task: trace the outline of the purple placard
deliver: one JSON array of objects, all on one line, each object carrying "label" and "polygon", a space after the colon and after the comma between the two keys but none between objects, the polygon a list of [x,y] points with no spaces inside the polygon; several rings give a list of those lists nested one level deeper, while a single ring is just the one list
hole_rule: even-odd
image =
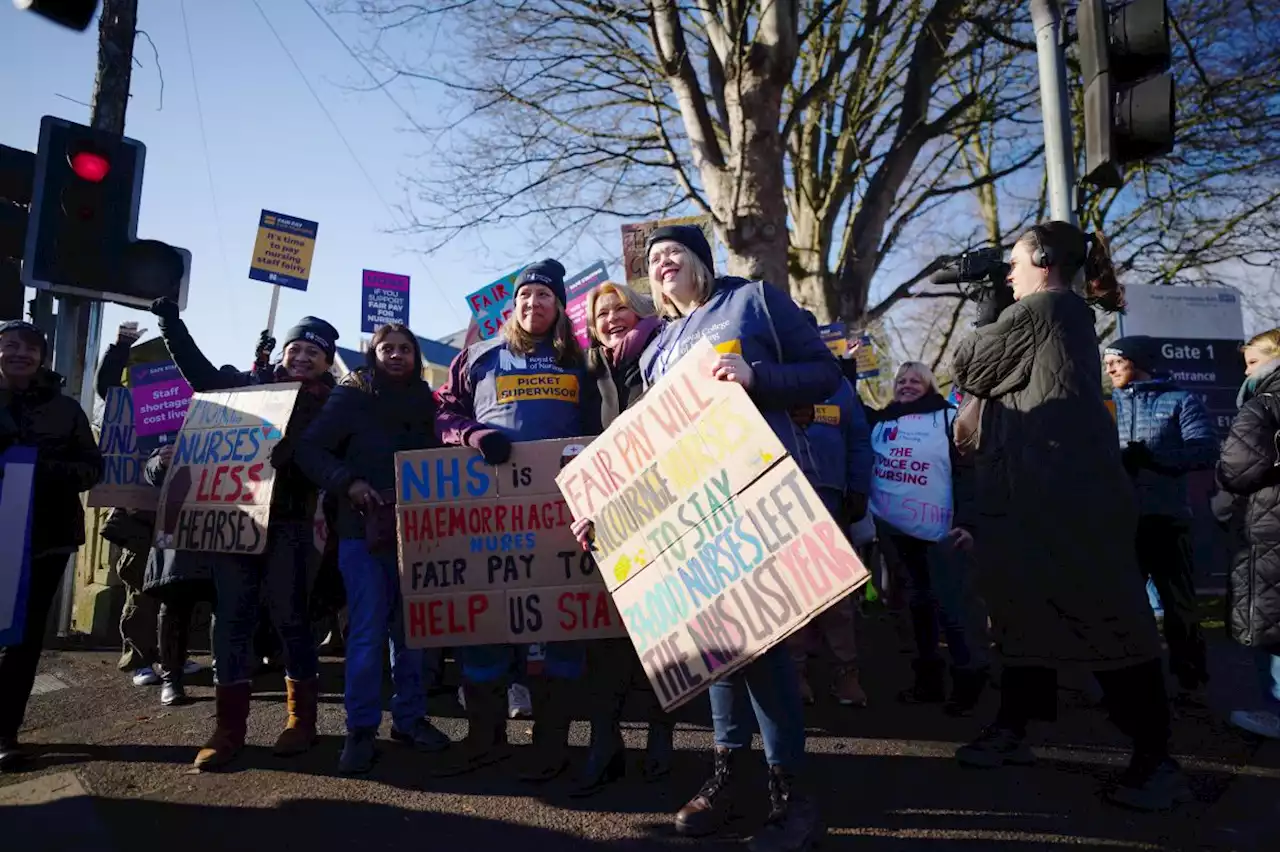
[{"label": "purple placard", "polygon": [[364,269],[362,283],[362,312],[361,329],[362,333],[373,333],[381,326],[392,322],[408,325],[410,280],[409,276],[381,272]]},{"label": "purple placard", "polygon": [[134,432],[136,437],[146,437],[179,431],[182,427],[190,401],[195,392],[183,378],[172,361],[133,366],[130,371],[130,382],[133,407]]}]

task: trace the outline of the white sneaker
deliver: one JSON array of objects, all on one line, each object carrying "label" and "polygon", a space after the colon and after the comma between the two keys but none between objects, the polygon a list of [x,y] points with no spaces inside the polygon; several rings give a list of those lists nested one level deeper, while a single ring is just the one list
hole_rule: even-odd
[{"label": "white sneaker", "polygon": [[203,670],[204,668],[203,664],[193,659],[187,659],[183,665],[184,674],[188,676],[193,675]]},{"label": "white sneaker", "polygon": [[161,679],[152,667],[143,667],[135,670],[132,680],[134,685],[140,687],[157,685],[161,683]]},{"label": "white sneaker", "polygon": [[1261,737],[1273,739],[1280,739],[1280,715],[1267,711],[1250,711],[1238,710],[1231,713],[1229,717],[1230,723],[1241,729]]},{"label": "white sneaker", "polygon": [[508,714],[511,719],[526,718],[531,718],[533,714],[531,696],[529,690],[521,684],[514,683],[509,686],[508,693]]}]

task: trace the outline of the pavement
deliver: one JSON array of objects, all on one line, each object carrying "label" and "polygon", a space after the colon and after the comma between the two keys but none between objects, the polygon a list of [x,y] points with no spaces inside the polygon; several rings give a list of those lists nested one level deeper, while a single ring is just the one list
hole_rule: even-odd
[{"label": "pavement", "polygon": [[[675,838],[670,817],[701,783],[709,761],[709,710],[698,700],[680,711],[675,772],[665,783],[645,784],[636,772],[591,800],[569,799],[564,781],[538,788],[519,783],[501,765],[461,779],[433,779],[425,772],[433,759],[383,739],[378,763],[367,778],[340,778],[335,771],[343,727],[340,659],[323,661],[320,746],[298,759],[276,759],[269,751],[285,715],[279,675],[257,680],[248,747],[230,771],[192,774],[188,764],[212,728],[212,688],[208,671],[193,678],[190,706],[161,709],[156,688],[136,688],[116,669],[113,651],[47,651],[22,737],[36,752],[26,771],[0,775],[0,847],[28,852],[117,852],[353,848],[365,852],[406,849],[543,852],[739,847],[765,814],[764,773],[753,761],[750,787],[759,798],[725,838],[697,843]],[[1206,707],[1178,712],[1174,748],[1191,778],[1196,800],[1169,814],[1139,814],[1107,805],[1101,792],[1124,764],[1124,742],[1106,722],[1087,675],[1064,674],[1060,722],[1033,730],[1038,765],[984,772],[959,768],[950,757],[993,714],[998,694],[990,690],[974,719],[951,719],[935,707],[900,705],[893,697],[909,680],[909,658],[884,616],[863,623],[864,682],[873,703],[861,711],[820,702],[808,714],[811,779],[830,830],[822,849],[881,852],[944,852],[948,850],[1280,850],[1280,742],[1259,740],[1227,726],[1224,714],[1252,690],[1252,669],[1242,651],[1217,634],[1211,644],[1212,681]],[[430,702],[438,725],[456,740],[466,732],[453,696],[443,691]],[[645,728],[628,721],[625,735],[637,764]],[[574,728],[575,760],[581,760],[588,730],[580,723]],[[528,743],[528,722],[511,722],[513,741]]]}]

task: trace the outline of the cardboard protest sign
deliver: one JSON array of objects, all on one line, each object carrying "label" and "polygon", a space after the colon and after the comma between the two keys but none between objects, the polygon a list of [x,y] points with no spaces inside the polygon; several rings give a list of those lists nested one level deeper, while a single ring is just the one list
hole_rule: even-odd
[{"label": "cardboard protest sign", "polygon": [[490,468],[473,449],[423,450],[396,454],[399,558],[407,638],[410,647],[463,646],[502,643],[527,643],[624,636],[620,620],[589,554],[583,552],[570,530],[571,516],[554,482],[563,462],[578,452],[587,439],[576,438],[515,443],[510,462]]},{"label": "cardboard protest sign", "polygon": [[116,507],[139,510],[154,510],[158,497],[158,490],[144,481],[142,473],[149,453],[139,446],[135,432],[132,396],[130,389],[119,387],[109,389],[105,400],[97,444],[105,462],[102,480],[87,493],[87,507]]},{"label": "cardboard protest sign", "polygon": [[590,291],[608,279],[608,271],[603,262],[597,262],[566,281],[566,313],[571,322],[574,333],[581,347],[585,350],[591,345],[587,330],[587,296]]},{"label": "cardboard protest sign", "polygon": [[176,365],[171,361],[137,365],[130,368],[130,385],[135,433],[139,438],[180,431],[194,391],[181,375]]},{"label": "cardboard protest sign", "polygon": [[301,385],[290,383],[195,394],[188,412],[157,504],[156,546],[165,549],[257,554],[265,550],[275,472],[270,462],[270,451],[283,437]]},{"label": "cardboard protest sign", "polygon": [[467,304],[478,327],[480,340],[488,340],[495,336],[512,311],[512,301],[513,289],[517,278],[524,266],[482,287],[467,296]]},{"label": "cardboard protest sign", "polygon": [[674,708],[690,700],[717,679],[750,663],[869,578],[841,529],[741,386],[711,379],[708,366],[715,356],[713,344],[700,340],[671,370],[560,473],[556,480],[573,515],[594,520],[596,556],[601,573],[664,709]]},{"label": "cardboard protest sign", "polygon": [[646,243],[650,235],[660,227],[684,225],[695,225],[702,229],[710,246],[714,249],[716,243],[712,217],[707,214],[698,216],[680,217],[621,225],[623,252],[624,276],[628,284],[644,293],[649,293],[648,260],[646,253]]},{"label": "cardboard protest sign", "polygon": [[20,644],[24,636],[27,599],[30,580],[30,543],[35,467],[37,452],[33,447],[14,446],[8,449],[0,457],[3,474],[0,480],[0,534],[7,545],[0,552],[0,648]]}]

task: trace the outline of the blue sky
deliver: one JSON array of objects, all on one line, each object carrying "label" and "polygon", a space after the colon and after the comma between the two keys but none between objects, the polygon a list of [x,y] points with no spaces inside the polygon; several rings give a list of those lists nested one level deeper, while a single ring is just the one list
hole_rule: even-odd
[{"label": "blue sky", "polygon": [[[400,224],[396,207],[404,198],[402,173],[425,166],[420,135],[405,131],[409,121],[383,93],[352,91],[368,82],[363,71],[302,0],[258,0],[354,152],[350,153],[251,0],[207,2],[140,0],[138,25],[155,43],[163,76],[163,101],[155,54],[145,38],[138,36],[126,133],[148,146],[138,235],[188,248],[194,253],[189,304],[184,317],[211,360],[247,367],[258,332],[265,326],[271,286],[246,277],[259,214],[262,207],[320,223],[308,292],[282,291],[277,333],[306,313],[324,317],[339,329],[342,344],[354,348],[359,338],[360,276],[364,268],[412,276],[411,326],[424,337],[442,337],[466,324],[465,295],[515,267],[521,245],[487,236],[484,243],[462,239],[427,259],[413,252],[414,237],[388,233]],[[87,124],[96,64],[97,24],[78,34],[4,4],[0,8],[0,78],[5,81],[0,143],[35,150],[41,116],[48,114]],[[104,313],[103,342],[113,339],[118,322],[132,317],[155,332],[154,316],[110,304]],[[438,93],[399,87],[395,98],[414,114],[430,115]],[[350,45],[359,42],[352,19],[341,16],[329,19]]]}]

